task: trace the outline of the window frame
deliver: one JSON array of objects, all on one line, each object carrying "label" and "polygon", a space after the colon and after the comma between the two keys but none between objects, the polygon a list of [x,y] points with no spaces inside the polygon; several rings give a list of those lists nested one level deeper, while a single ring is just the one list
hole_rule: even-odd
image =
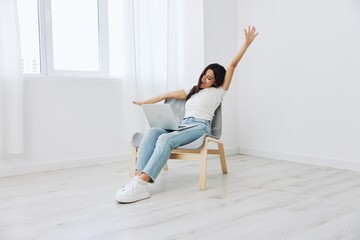
[{"label": "window frame", "polygon": [[99,59],[99,71],[82,71],[60,70],[54,69],[53,43],[52,38],[52,24],[51,19],[52,15],[51,8],[51,0],[37,0],[38,8],[39,43],[40,55],[40,74],[23,73],[25,77],[79,77],[81,78],[85,77],[96,78],[109,78],[109,51],[108,8],[108,0],[97,0],[98,12],[98,21]]}]

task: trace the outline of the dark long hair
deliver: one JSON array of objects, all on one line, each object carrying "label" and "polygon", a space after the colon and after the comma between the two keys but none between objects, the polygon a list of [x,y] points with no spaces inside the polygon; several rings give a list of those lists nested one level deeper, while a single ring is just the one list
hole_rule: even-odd
[{"label": "dark long hair", "polygon": [[226,72],[225,68],[219,64],[218,63],[215,63],[208,65],[203,71],[200,76],[198,82],[198,84],[194,86],[193,87],[190,91],[187,96],[186,101],[191,98],[191,96],[197,93],[201,90],[200,88],[200,84],[201,86],[203,76],[206,74],[207,70],[212,69],[214,73],[215,81],[212,87],[216,87],[215,88],[219,87],[224,83],[224,79]]}]

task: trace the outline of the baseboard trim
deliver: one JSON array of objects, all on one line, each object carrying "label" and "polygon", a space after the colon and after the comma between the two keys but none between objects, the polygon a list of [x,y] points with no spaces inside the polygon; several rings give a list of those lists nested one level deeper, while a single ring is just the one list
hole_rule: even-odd
[{"label": "baseboard trim", "polygon": [[[67,160],[49,163],[40,163],[28,165],[15,166],[11,166],[4,168],[0,168],[0,178],[5,177],[9,177],[21,175],[32,174],[40,173],[50,171],[54,171],[81,167],[85,167],[103,164],[108,164],[115,163],[121,161],[128,161],[130,164],[130,154],[120,154],[122,155],[102,156],[94,157],[83,159],[77,159]],[[225,155],[234,155],[239,153],[238,148],[232,148],[230,149],[225,149]]]},{"label": "baseboard trim", "polygon": [[[94,157],[83,159],[76,159],[56,162],[48,163],[42,163],[9,167],[5,168],[0,168],[0,178],[29,174],[34,174],[38,173],[68,169],[98,165],[115,163],[121,161],[130,161],[130,154],[120,154],[122,155],[102,156]],[[347,161],[335,159],[324,158],[309,156],[269,151],[258,149],[239,147],[241,148],[235,148],[225,149],[226,156],[229,156],[238,154],[242,154],[260,157],[276,159],[300,163],[316,165],[360,172],[360,162]]]},{"label": "baseboard trim", "polygon": [[292,154],[279,152],[275,152],[258,149],[240,147],[238,153],[248,155],[259,157],[269,158],[282,160],[307,164],[317,165],[321,166],[341,169],[355,171],[360,171],[360,162],[349,161],[336,159],[325,158],[310,156]]},{"label": "baseboard trim", "polygon": [[226,156],[229,156],[239,154],[239,149],[237,148],[225,148],[224,151]]},{"label": "baseboard trim", "polygon": [[30,165],[12,166],[4,168],[0,168],[0,178],[4,177],[8,177],[21,175],[32,174],[40,173],[50,171],[54,171],[74,168],[91,166],[103,164],[108,164],[115,163],[121,161],[130,161],[130,154],[121,154],[123,155],[101,156],[94,157],[83,159],[75,159],[49,163],[39,163]]}]

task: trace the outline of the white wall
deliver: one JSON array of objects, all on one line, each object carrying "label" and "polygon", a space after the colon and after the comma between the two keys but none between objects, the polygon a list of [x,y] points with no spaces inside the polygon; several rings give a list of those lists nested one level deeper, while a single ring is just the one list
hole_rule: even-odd
[{"label": "white wall", "polygon": [[24,80],[24,141],[25,149],[23,155],[11,156],[1,156],[0,163],[0,176],[10,175],[84,165],[104,162],[121,160],[129,155],[129,146],[132,133],[131,129],[136,129],[138,121],[133,119],[128,121],[126,114],[132,104],[122,98],[124,89],[120,80],[92,79],[73,79],[69,78],[49,79],[34,78]]},{"label": "white wall", "polygon": [[[222,65],[226,68],[229,64],[239,49],[238,36],[237,13],[237,4],[236,0],[229,0],[225,1],[219,0],[206,0],[204,3],[204,51],[205,65],[213,63],[218,63]],[[241,69],[241,62],[234,76],[232,84],[225,97],[222,106],[223,113],[222,116],[223,125],[222,130],[222,141],[223,139],[226,154],[233,154],[238,153],[238,144],[239,144],[237,132],[238,132],[238,116],[235,110],[238,108],[238,80],[237,74]]]},{"label": "white wall", "polygon": [[178,70],[179,80],[182,84],[181,88],[187,88],[191,87],[197,83],[198,77],[202,70],[204,63],[204,34],[203,29],[204,25],[203,8],[203,0],[178,0],[177,5],[178,9],[177,14],[179,14],[178,19],[178,49],[182,49],[178,53]]},{"label": "white wall", "polygon": [[360,67],[360,0],[350,0],[289,1],[283,0],[268,1],[252,0],[240,0],[238,4],[238,19],[240,27],[247,24],[256,25],[260,34],[251,47],[251,52],[240,76],[242,80],[239,89],[239,144],[241,152],[250,154],[356,170],[360,170]]}]

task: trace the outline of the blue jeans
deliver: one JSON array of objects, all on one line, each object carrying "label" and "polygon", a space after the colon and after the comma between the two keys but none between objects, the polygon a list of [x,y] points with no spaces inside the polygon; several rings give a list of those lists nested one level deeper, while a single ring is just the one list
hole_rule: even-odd
[{"label": "blue jeans", "polygon": [[139,154],[136,165],[136,170],[147,174],[151,179],[153,183],[157,177],[161,170],[166,163],[170,155],[172,150],[178,147],[189,143],[201,137],[202,135],[211,133],[211,123],[209,120],[199,119],[192,117],[188,117],[181,120],[181,125],[193,124],[197,124],[197,126],[186,129],[179,131],[169,131],[159,128],[150,128],[145,134],[140,144],[139,149]]}]

